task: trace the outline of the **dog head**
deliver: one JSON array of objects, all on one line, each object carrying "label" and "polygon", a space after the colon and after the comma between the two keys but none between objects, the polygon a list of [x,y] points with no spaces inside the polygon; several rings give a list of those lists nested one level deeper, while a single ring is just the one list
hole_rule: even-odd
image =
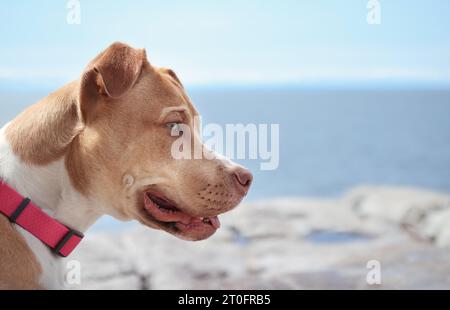
[{"label": "dog head", "polygon": [[[232,209],[239,204],[248,191],[252,181],[252,174],[246,169],[224,158],[213,155],[202,143],[195,120],[199,115],[185,91],[179,79],[172,70],[152,66],[148,61],[145,52],[120,43],[115,43],[95,58],[86,68],[79,83],[79,105],[84,127],[72,144],[78,152],[71,152],[67,160],[72,163],[83,162],[83,166],[68,165],[69,175],[79,190],[99,201],[105,208],[105,212],[121,220],[136,220],[150,227],[164,230],[186,240],[202,240],[213,234],[220,225],[218,215]],[[201,154],[200,159],[180,159],[174,156],[173,149],[181,151],[195,145]],[[81,162],[76,157],[83,157]]]}]

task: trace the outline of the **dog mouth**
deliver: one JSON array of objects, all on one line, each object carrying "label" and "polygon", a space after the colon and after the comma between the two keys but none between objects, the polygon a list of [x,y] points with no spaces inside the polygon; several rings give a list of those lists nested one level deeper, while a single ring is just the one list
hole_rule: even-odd
[{"label": "dog mouth", "polygon": [[220,221],[218,216],[210,216],[206,217],[193,216],[181,210],[176,204],[160,193],[152,192],[144,192],[144,211],[150,219],[155,222],[165,230],[184,239],[195,240],[205,239],[214,233],[218,229],[220,228]]}]

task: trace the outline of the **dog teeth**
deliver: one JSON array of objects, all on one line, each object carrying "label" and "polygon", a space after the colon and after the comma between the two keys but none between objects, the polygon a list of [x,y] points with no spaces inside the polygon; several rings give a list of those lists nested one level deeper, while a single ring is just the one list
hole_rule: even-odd
[{"label": "dog teeth", "polygon": [[211,223],[209,218],[202,218],[202,221],[205,223]]}]

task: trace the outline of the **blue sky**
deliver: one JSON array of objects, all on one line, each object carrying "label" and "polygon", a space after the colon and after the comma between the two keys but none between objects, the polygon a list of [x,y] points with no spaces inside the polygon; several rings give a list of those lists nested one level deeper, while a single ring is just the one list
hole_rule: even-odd
[{"label": "blue sky", "polygon": [[67,81],[77,78],[88,61],[113,41],[124,41],[136,47],[146,47],[150,62],[160,66],[172,67],[186,84],[243,83],[299,83],[337,81],[400,81],[442,83],[450,83],[450,0],[415,1],[411,0],[381,0],[381,25],[368,25],[366,21],[368,0],[277,0],[180,1],[81,0],[81,25],[70,25],[66,23],[67,1],[42,0],[38,1],[25,0],[3,1],[0,11],[0,80],[30,80],[42,83],[46,81]]}]

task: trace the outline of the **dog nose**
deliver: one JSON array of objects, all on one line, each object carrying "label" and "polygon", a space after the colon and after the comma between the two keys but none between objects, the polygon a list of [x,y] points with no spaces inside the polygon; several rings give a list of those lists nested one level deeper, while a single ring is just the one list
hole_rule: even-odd
[{"label": "dog nose", "polygon": [[252,173],[248,170],[244,168],[239,168],[234,171],[234,175],[238,185],[246,190],[250,187],[251,183],[252,183],[253,177]]}]

